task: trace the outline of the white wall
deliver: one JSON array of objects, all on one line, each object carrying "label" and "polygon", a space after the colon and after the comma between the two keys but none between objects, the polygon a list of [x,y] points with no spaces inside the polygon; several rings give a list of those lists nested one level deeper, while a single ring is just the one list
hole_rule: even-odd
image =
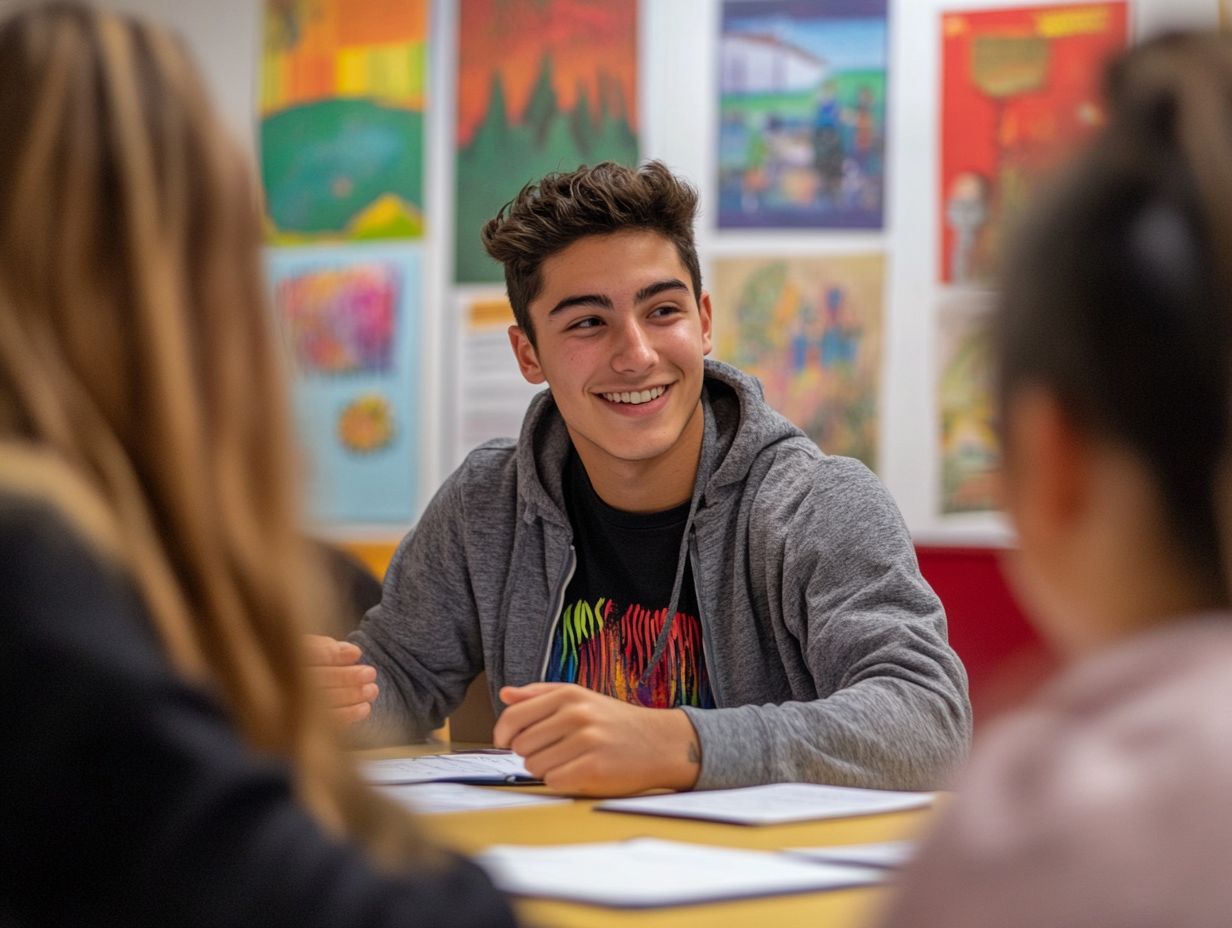
[{"label": "white wall", "polygon": [[263,4],[258,0],[95,0],[100,4],[130,12],[169,25],[188,40],[198,64],[204,73],[224,118],[236,133],[251,145],[255,127],[254,114],[260,47],[260,33]]},{"label": "white wall", "polygon": [[[880,474],[896,498],[917,540],[998,544],[1009,537],[1000,518],[987,515],[939,518],[936,514],[938,482],[932,356],[936,258],[930,230],[936,228],[934,183],[937,173],[940,12],[1046,4],[1000,0],[891,0],[886,230],[873,233],[719,232],[714,229],[714,153],[720,0],[642,0],[642,78],[640,106],[644,157],[660,157],[703,190],[697,235],[705,275],[715,257],[742,254],[797,254],[822,250],[842,252],[884,249],[889,255],[888,267]],[[422,496],[426,499],[443,478],[451,455],[441,408],[449,380],[446,319],[456,306],[450,281],[452,229],[452,80],[456,42],[456,0],[432,0],[426,204],[430,225],[426,242],[425,307],[430,308],[422,360],[424,373],[424,448],[437,449],[424,460]],[[261,13],[260,0],[97,0],[167,22],[188,38],[229,122],[249,141],[253,138],[255,87]],[[1139,39],[1168,28],[1211,26],[1217,22],[1218,0],[1130,0],[1134,32]]]}]

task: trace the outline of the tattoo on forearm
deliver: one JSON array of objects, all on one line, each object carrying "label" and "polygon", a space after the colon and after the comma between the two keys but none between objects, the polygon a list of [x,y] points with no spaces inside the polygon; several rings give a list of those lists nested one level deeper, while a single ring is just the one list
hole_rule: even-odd
[{"label": "tattoo on forearm", "polygon": [[691,743],[688,745],[687,756],[688,761],[693,764],[700,764],[700,754],[698,745]]}]

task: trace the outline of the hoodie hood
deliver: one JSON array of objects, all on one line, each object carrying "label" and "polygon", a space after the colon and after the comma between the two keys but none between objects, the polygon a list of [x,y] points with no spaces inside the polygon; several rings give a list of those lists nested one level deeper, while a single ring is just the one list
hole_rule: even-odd
[{"label": "hoodie hood", "polygon": [[[760,381],[723,362],[706,359],[702,399],[705,422],[695,493],[705,501],[722,495],[724,488],[742,483],[759,454],[770,445],[794,437],[805,437],[805,433],[766,404]],[[539,517],[568,527],[562,479],[564,466],[572,442],[549,388],[535,396],[530,403],[517,446],[518,495],[525,520]]]},{"label": "hoodie hood", "polygon": [[807,438],[804,432],[766,404],[761,381],[726,363],[707,359],[705,366],[705,386],[703,397],[706,413],[706,428],[698,474],[704,475],[703,494],[710,497],[730,485],[743,482],[755,460],[768,447],[789,438]]}]

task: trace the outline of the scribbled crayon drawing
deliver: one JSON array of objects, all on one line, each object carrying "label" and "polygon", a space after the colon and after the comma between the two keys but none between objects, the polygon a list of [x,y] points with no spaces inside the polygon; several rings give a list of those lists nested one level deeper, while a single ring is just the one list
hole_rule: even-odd
[{"label": "scribbled crayon drawing", "polygon": [[880,254],[814,256],[788,259],[724,258],[715,263],[717,356],[760,378],[768,403],[805,431],[825,452],[855,457],[876,469],[882,346],[884,257]]},{"label": "scribbled crayon drawing", "polygon": [[340,412],[337,423],[337,436],[342,447],[354,453],[370,454],[388,447],[394,438],[394,413],[389,398],[381,394],[369,393],[360,395],[348,403]]},{"label": "scribbled crayon drawing", "polygon": [[460,8],[455,231],[456,278],[459,283],[504,282],[500,267],[486,255],[479,236],[483,224],[524,185],[552,171],[567,171],[606,160],[632,165],[638,160],[637,69],[637,1],[627,0],[462,0]]},{"label": "scribbled crayon drawing", "polygon": [[942,17],[942,130],[939,202],[940,280],[955,283],[981,283],[993,278],[1006,226],[1028,201],[1043,177],[1058,166],[1105,121],[1099,90],[1105,62],[1128,42],[1127,5],[1121,1],[944,13]]},{"label": "scribbled crayon drawing", "polygon": [[310,270],[290,276],[278,282],[274,299],[283,317],[285,336],[290,344],[297,368],[304,373],[341,375],[360,373],[391,373],[394,369],[394,347],[401,282],[398,266],[378,263]]},{"label": "scribbled crayon drawing", "polygon": [[294,415],[307,476],[306,501],[313,518],[324,524],[388,523],[406,526],[412,521],[418,499],[420,383],[422,249],[405,243],[348,244],[328,247],[266,249],[274,315],[290,367]]},{"label": "scribbled crayon drawing", "polygon": [[427,0],[267,0],[261,75],[260,108],[261,173],[265,189],[267,237],[278,245],[324,240],[358,240],[419,237],[423,228],[423,120]]},{"label": "scribbled crayon drawing", "polygon": [[939,437],[941,461],[941,510],[943,514],[996,510],[999,505],[998,493],[1000,454],[993,389],[993,371],[988,339],[988,329],[991,295],[985,292],[952,293],[939,308],[937,320]]},{"label": "scribbled crayon drawing", "polygon": [[723,7],[720,47],[719,226],[726,228],[770,227],[879,228],[883,225],[885,126],[887,73],[887,0],[729,0]]}]

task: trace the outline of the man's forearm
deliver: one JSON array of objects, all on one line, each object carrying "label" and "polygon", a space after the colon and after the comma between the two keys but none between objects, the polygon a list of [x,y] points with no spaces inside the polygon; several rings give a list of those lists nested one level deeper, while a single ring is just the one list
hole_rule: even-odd
[{"label": "man's forearm", "polygon": [[701,768],[701,756],[700,745],[696,730],[686,713],[679,709],[655,712],[656,722],[662,729],[657,741],[662,745],[662,764],[663,786],[675,790],[687,790],[695,787]]}]

